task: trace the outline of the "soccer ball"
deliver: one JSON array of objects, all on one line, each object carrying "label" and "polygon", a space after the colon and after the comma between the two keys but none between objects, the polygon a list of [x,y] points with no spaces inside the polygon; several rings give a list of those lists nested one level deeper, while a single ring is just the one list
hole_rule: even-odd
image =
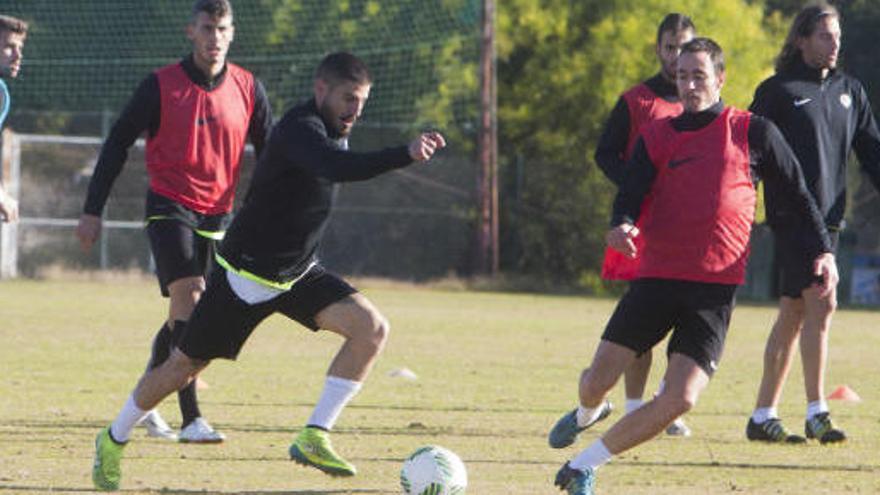
[{"label": "soccer ball", "polygon": [[464,495],[467,484],[467,473],[463,462],[456,454],[449,450],[438,446],[425,446],[417,450],[404,461],[400,474],[401,487],[406,495]]}]

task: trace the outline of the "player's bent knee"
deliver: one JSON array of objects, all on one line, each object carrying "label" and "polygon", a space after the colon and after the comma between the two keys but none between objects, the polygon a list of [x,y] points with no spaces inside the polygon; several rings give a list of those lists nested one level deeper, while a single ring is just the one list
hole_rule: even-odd
[{"label": "player's bent knee", "polygon": [[827,315],[833,313],[837,308],[837,303],[836,299],[828,297],[830,298],[826,298],[820,299],[820,311]]},{"label": "player's bent knee", "polygon": [[389,321],[382,315],[378,315],[376,323],[375,330],[376,339],[382,343],[386,342],[390,334],[391,329]]},{"label": "player's bent knee", "polygon": [[377,353],[381,351],[384,347],[390,334],[390,325],[387,319],[379,313],[371,315],[369,326],[367,330],[360,334],[364,336],[362,340],[364,344],[369,346]]},{"label": "player's bent knee", "polygon": [[189,377],[197,373],[206,367],[210,363],[207,360],[192,358],[188,356],[178,349],[175,348],[166,362],[168,366],[174,370],[176,375]]},{"label": "player's bent knee", "polygon": [[808,299],[806,314],[810,317],[815,318],[824,318],[830,316],[837,308],[837,302],[836,297],[818,297],[818,291],[814,290],[809,294],[813,296]]},{"label": "player's bent knee", "polygon": [[697,400],[697,396],[685,395],[660,394],[657,399],[668,413],[672,416],[677,417],[685,414],[695,407]]}]

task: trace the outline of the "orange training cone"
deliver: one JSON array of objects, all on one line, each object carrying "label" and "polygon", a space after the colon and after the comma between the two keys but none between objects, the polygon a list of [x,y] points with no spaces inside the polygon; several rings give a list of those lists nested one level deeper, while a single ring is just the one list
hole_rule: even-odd
[{"label": "orange training cone", "polygon": [[834,400],[838,400],[850,402],[860,402],[861,400],[860,396],[852,389],[846,385],[840,385],[830,394],[828,395],[828,399]]}]

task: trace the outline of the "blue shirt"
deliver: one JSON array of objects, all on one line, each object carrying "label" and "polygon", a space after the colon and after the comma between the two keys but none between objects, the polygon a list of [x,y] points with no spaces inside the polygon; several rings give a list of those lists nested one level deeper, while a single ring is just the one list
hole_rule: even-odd
[{"label": "blue shirt", "polygon": [[11,105],[11,100],[7,85],[3,79],[0,79],[0,129],[1,131]]}]

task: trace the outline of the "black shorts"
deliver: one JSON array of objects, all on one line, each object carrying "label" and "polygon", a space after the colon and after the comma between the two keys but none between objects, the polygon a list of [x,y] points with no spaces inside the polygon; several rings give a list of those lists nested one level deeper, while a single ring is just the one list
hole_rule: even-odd
[{"label": "black shorts", "polygon": [[278,312],[314,331],[319,329],[314,317],[323,309],[357,292],[353,287],[339,277],[326,271],[319,265],[312,268],[307,275],[289,290],[266,302],[251,305],[240,299],[233,291],[228,283],[226,270],[215,264],[208,279],[207,289],[198,302],[187,324],[178,346],[183,353],[194,359],[210,360],[216,358],[235,359],[248,338],[259,323],[272,314]]},{"label": "black shorts", "polygon": [[201,231],[208,233],[220,233],[224,232],[230,216],[226,214],[214,215],[203,215],[188,209],[170,199],[149,191],[146,204],[147,220],[146,232],[149,239],[161,292],[164,297],[169,297],[168,287],[171,283],[182,278],[206,275],[211,265],[216,241],[196,232]]},{"label": "black shorts", "polygon": [[169,297],[168,286],[173,282],[182,278],[206,275],[213,255],[215,241],[202,236],[196,233],[189,227],[174,219],[151,220],[146,227],[156,268],[156,273],[159,283],[161,292],[164,297]]},{"label": "black shorts", "polygon": [[629,289],[619,302],[601,338],[619,344],[641,354],[649,350],[665,338],[669,330],[673,331],[666,354],[678,353],[690,357],[710,376],[714,373],[722,354],[727,331],[735,302],[736,285],[718,284],[662,279],[639,279],[631,282]]},{"label": "black shorts", "polygon": [[[793,298],[801,298],[803,290],[808,288],[815,283],[821,284],[822,279],[813,273],[813,267],[815,259],[804,252],[803,246],[813,244],[808,239],[812,234],[804,228],[794,227],[796,228],[777,228],[773,230],[775,240],[774,251],[777,282],[777,295]],[[832,247],[832,252],[836,252],[839,239],[839,231],[829,231]]]}]

